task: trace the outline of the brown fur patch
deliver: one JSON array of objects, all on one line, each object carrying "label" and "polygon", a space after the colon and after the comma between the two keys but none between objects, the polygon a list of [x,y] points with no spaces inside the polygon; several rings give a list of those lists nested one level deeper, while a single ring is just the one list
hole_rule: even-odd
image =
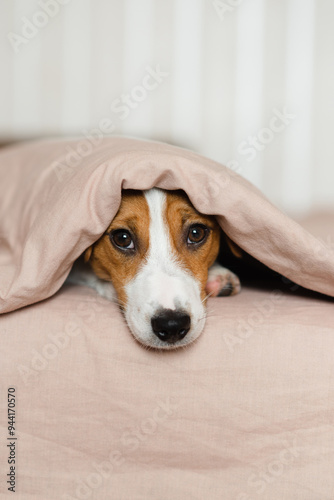
[{"label": "brown fur patch", "polygon": [[[125,307],[127,300],[126,293],[124,287],[136,274],[147,252],[149,245],[149,209],[144,196],[141,191],[125,190],[122,194],[122,201],[118,212],[105,233],[91,248],[91,253],[88,258],[92,268],[98,277],[112,282],[116,290],[121,307]],[[133,254],[124,252],[114,247],[110,240],[109,234],[116,229],[128,229],[134,237],[135,241],[136,250]]]},{"label": "brown fur patch", "polygon": [[[105,233],[96,243],[86,250],[85,259],[90,262],[92,268],[98,277],[112,282],[116,290],[121,307],[125,307],[127,300],[125,286],[137,273],[146,256],[149,246],[149,221],[150,217],[148,205],[142,191],[126,190],[122,194],[122,201],[118,212]],[[169,227],[171,246],[180,264],[190,271],[199,282],[201,287],[201,294],[203,301],[206,296],[205,288],[208,275],[208,269],[215,261],[219,250],[220,230],[217,222],[213,217],[200,214],[191,204],[186,194],[182,191],[167,192],[166,201],[165,220]],[[111,243],[109,234],[116,229],[128,229],[134,237],[136,250],[133,254],[120,251]],[[205,225],[211,229],[205,242],[201,245],[192,247],[187,245],[187,236],[190,226],[197,223]]]},{"label": "brown fur patch", "polygon": [[[201,214],[193,207],[185,193],[181,191],[176,191],[172,192],[167,192],[166,203],[166,220],[169,226],[171,243],[173,249],[178,259],[193,275],[199,281],[201,288],[201,294],[203,301],[206,296],[206,292],[205,288],[207,280],[209,267],[214,263],[218,255],[220,238],[220,231],[219,226],[214,217]],[[211,229],[205,242],[200,246],[189,247],[186,243],[188,231],[191,224],[203,224]]]}]

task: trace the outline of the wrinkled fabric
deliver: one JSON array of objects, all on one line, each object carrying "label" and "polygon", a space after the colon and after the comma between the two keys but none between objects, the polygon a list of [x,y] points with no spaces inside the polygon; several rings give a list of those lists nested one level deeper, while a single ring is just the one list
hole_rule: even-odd
[{"label": "wrinkled fabric", "polygon": [[[134,340],[116,304],[107,301],[88,288],[66,285],[50,299],[4,315],[0,319],[0,405],[2,445],[0,449],[0,498],[26,500],[130,500],[204,500],[252,500],[258,498],[274,500],[329,500],[334,498],[334,303],[332,298],[308,296],[275,283],[264,289],[244,288],[238,296],[209,299],[206,325],[201,337],[191,346],[174,352],[147,350]],[[7,491],[4,478],[8,471],[6,442],[7,430],[7,387],[16,387],[17,467],[17,486],[15,494]]]},{"label": "wrinkled fabric", "polygon": [[[185,349],[161,352],[144,348],[134,340],[117,305],[104,299],[89,287],[68,285],[61,287],[76,257],[103,232],[118,209],[122,188],[145,189],[155,185],[168,189],[184,188],[198,210],[216,215],[223,229],[246,251],[298,284],[333,296],[333,261],[334,215],[314,216],[305,225],[318,239],[273,207],[252,185],[223,167],[194,153],[165,145],[127,139],[108,139],[83,157],[84,146],[78,141],[43,141],[16,146],[0,153],[1,199],[0,311],[12,311],[0,316],[0,426],[0,498],[23,500],[184,500],[252,500],[258,498],[274,500],[332,500],[334,496],[334,298],[306,291],[282,278],[245,286],[237,296],[209,299],[205,329],[199,339]],[[15,390],[16,481],[14,494],[8,490],[8,389]]]},{"label": "wrinkled fabric", "polygon": [[89,140],[47,140],[25,143],[4,149],[0,154],[0,313],[11,311],[47,298],[57,292],[65,280],[75,259],[103,233],[118,210],[122,189],[148,189],[154,186],[169,190],[183,189],[199,212],[215,215],[226,234],[247,252],[274,270],[306,288],[334,296],[334,252],[330,246],[312,236],[274,206],[250,183],[226,167],[192,152],[162,143],[123,138],[106,138],[93,145]]}]

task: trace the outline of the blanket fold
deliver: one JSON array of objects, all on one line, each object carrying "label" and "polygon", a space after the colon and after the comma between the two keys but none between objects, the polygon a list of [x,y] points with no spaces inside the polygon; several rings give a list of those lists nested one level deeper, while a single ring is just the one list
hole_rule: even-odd
[{"label": "blanket fold", "polygon": [[218,163],[194,153],[171,145],[134,139],[113,137],[104,139],[94,146],[88,147],[82,139],[33,141],[6,148],[0,152],[0,313],[8,312],[45,299],[57,292],[65,280],[75,259],[103,233],[118,210],[122,189],[148,189],[154,186],[168,190],[183,189],[199,212],[215,215],[224,232],[244,250],[258,260],[301,286],[334,297],[334,251],[313,236],[271,204],[260,191],[236,173]]}]

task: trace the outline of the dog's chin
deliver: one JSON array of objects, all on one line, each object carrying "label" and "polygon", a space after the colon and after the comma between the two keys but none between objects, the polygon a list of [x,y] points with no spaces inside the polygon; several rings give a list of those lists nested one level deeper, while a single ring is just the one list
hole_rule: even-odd
[{"label": "dog's chin", "polygon": [[199,322],[183,339],[172,343],[162,341],[155,335],[150,331],[145,332],[145,334],[138,330],[131,320],[131,319],[126,317],[126,321],[133,336],[141,345],[147,349],[166,350],[170,351],[186,347],[192,344],[198,339],[202,332],[204,328],[204,321]]},{"label": "dog's chin", "polygon": [[146,339],[145,340],[139,337],[132,332],[135,339],[144,347],[148,349],[165,350],[174,350],[186,347],[190,345],[195,342],[198,338],[198,336],[194,338],[181,340],[174,343],[170,343],[159,341],[159,339],[158,338],[156,342],[152,337],[152,340],[150,341]]}]

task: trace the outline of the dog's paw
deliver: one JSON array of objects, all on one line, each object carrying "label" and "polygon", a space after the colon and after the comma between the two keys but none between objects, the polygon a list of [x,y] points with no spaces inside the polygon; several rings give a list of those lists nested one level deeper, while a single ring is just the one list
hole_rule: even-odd
[{"label": "dog's paw", "polygon": [[209,295],[213,297],[222,296],[229,296],[234,295],[240,292],[241,288],[240,281],[237,275],[236,275],[228,269],[223,267],[218,264],[214,264],[209,270],[208,274],[208,278],[206,286],[206,291]]}]

